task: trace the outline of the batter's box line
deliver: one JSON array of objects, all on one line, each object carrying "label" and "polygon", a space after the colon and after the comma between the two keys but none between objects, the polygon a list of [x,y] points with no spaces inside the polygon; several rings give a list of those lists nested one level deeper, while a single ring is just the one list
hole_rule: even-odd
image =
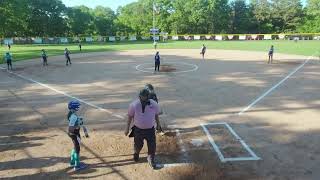
[{"label": "batter's box line", "polygon": [[[261,160],[261,158],[257,156],[245,142],[231,127],[228,123],[224,122],[220,122],[218,123],[211,123],[201,124],[202,127],[207,136],[209,141],[217,154],[221,162],[239,161],[252,161]],[[225,158],[220,150],[218,146],[215,142],[206,126],[210,126],[208,125],[213,125],[211,126],[218,125],[223,125],[227,127],[227,128],[232,134],[242,145],[247,151],[248,152],[250,153],[251,157],[243,157],[229,158]]]}]

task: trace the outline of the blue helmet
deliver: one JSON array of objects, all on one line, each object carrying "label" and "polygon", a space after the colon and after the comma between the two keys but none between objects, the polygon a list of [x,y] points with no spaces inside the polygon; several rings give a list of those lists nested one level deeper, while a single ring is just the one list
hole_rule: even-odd
[{"label": "blue helmet", "polygon": [[73,100],[68,103],[68,108],[69,110],[73,110],[78,111],[80,106],[80,102],[76,100]]}]

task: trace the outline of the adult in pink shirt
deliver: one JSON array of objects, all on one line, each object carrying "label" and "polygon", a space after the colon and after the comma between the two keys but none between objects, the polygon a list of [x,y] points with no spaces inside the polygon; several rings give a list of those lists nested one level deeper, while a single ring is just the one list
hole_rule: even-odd
[{"label": "adult in pink shirt", "polygon": [[139,94],[139,98],[133,101],[130,105],[128,111],[128,120],[125,132],[126,137],[129,133],[129,129],[132,123],[133,125],[133,129],[132,127],[134,139],[134,153],[133,157],[135,162],[139,162],[139,154],[143,146],[145,140],[147,141],[148,151],[148,158],[147,158],[149,165],[153,168],[157,168],[154,160],[155,156],[156,149],[156,145],[155,124],[158,130],[160,129],[159,116],[160,109],[158,104],[154,100],[148,99],[149,93],[148,89],[142,89]]}]

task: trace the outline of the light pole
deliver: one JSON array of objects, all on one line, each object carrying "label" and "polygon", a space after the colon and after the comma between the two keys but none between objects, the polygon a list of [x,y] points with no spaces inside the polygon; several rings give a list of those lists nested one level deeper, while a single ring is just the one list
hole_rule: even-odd
[{"label": "light pole", "polygon": [[154,0],[153,3],[153,40],[155,45],[155,7],[156,9],[155,5]]}]

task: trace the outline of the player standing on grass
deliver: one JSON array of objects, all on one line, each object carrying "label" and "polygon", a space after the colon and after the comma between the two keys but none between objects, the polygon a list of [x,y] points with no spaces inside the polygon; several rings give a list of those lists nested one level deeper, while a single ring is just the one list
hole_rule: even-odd
[{"label": "player standing on grass", "polygon": [[206,47],[203,43],[203,46],[202,46],[200,54],[202,54],[202,55],[203,60],[206,52]]},{"label": "player standing on grass", "polygon": [[153,44],[154,45],[154,49],[157,50],[157,42],[155,40]]},{"label": "player standing on grass", "polygon": [[66,66],[70,65],[69,64],[69,62],[71,66],[72,62],[71,64],[70,53],[70,52],[66,47],[64,53],[67,61],[66,62]]},{"label": "player standing on grass", "polygon": [[159,113],[160,109],[158,104],[155,101],[148,98],[149,94],[148,90],[144,88],[139,92],[139,98],[133,101],[130,105],[128,111],[128,120],[124,135],[125,133],[126,137],[129,133],[129,129],[132,123],[133,125],[132,130],[133,134],[131,133],[128,137],[134,136],[134,153],[133,158],[135,162],[139,162],[139,154],[143,146],[145,139],[147,142],[148,150],[148,154],[147,161],[151,168],[155,169],[156,167],[155,159],[156,145],[155,124],[158,131],[161,127],[159,121]]},{"label": "player standing on grass", "polygon": [[82,45],[80,41],[79,40],[79,44],[78,45],[81,52],[82,50]]},{"label": "player standing on grass", "polygon": [[154,71],[156,72],[157,68],[159,73],[160,65],[160,57],[159,52],[156,52],[155,59],[155,67]]},{"label": "player standing on grass", "polygon": [[68,102],[68,107],[69,111],[67,117],[69,123],[68,132],[68,136],[71,138],[74,145],[74,149],[72,149],[70,157],[70,166],[75,168],[73,169],[76,171],[77,171],[87,167],[87,165],[83,163],[80,162],[80,143],[81,139],[80,132],[81,125],[83,125],[83,119],[77,115],[77,111],[79,110],[80,106],[80,102],[75,100]]},{"label": "player standing on grass", "polygon": [[268,56],[269,56],[268,63],[269,65],[271,63],[272,65],[273,60],[274,46],[272,45],[269,51]]},{"label": "player standing on grass", "polygon": [[7,51],[4,57],[5,62],[6,60],[7,66],[7,70],[11,70],[10,69],[12,70],[12,55],[8,52]]},{"label": "player standing on grass", "polygon": [[47,61],[47,57],[46,53],[44,49],[42,49],[42,54],[41,54],[43,61],[43,66],[47,66],[48,65]]}]

